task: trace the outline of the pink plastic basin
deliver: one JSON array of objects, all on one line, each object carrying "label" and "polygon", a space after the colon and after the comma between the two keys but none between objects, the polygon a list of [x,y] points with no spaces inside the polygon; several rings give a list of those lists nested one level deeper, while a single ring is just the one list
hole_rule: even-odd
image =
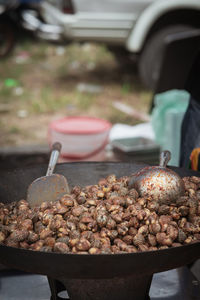
[{"label": "pink plastic basin", "polygon": [[107,143],[109,134],[111,127],[111,123],[105,120],[97,118],[87,117],[67,117],[52,122],[49,127],[49,141],[50,145],[57,141],[62,144],[61,156],[71,158],[84,158],[93,155],[103,149]]}]

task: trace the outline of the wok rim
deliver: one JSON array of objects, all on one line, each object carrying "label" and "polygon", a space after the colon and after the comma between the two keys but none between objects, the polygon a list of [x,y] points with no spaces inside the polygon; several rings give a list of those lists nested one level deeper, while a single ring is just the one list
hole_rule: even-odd
[{"label": "wok rim", "polygon": [[[129,276],[134,274],[135,277],[144,277],[176,268],[186,265],[200,258],[200,241],[193,243],[177,247],[173,247],[166,249],[161,249],[153,251],[143,251],[135,253],[99,254],[80,254],[37,251],[12,247],[4,245],[0,245],[0,262],[6,266],[29,273],[44,275],[57,279],[71,278],[84,279],[97,279]],[[13,254],[21,259],[25,258],[25,265],[15,261],[9,263],[9,260]],[[55,270],[54,268],[57,262],[62,263],[62,266]],[[34,262],[40,265],[41,260],[42,269],[33,266]],[[119,268],[112,268],[117,262],[121,262]],[[48,265],[50,266],[52,260],[55,260],[49,271]],[[78,271],[73,269],[78,267]],[[31,262],[27,262],[30,258]],[[155,260],[157,262],[151,262]]]}]

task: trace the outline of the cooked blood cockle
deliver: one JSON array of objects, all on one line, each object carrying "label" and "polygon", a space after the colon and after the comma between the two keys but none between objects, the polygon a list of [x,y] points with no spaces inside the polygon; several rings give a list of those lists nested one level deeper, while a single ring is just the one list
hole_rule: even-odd
[{"label": "cooked blood cockle", "polygon": [[185,194],[177,199],[176,202],[169,205],[164,204],[160,204],[148,198],[141,198],[136,190],[128,188],[129,177],[122,177],[117,179],[115,175],[111,175],[100,180],[98,184],[84,187],[76,186],[72,189],[71,193],[64,196],[58,201],[51,203],[44,202],[39,206],[31,209],[26,201],[22,200],[8,204],[0,203],[0,244],[32,250],[63,253],[96,254],[133,253],[143,251],[147,251],[163,249],[175,247],[200,241],[200,178],[194,176],[183,178],[185,186]]}]

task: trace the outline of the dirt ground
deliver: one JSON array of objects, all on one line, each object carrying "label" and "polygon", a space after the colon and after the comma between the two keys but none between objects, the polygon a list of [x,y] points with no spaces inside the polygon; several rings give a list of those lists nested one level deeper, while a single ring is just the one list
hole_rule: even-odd
[{"label": "dirt ground", "polygon": [[19,146],[40,144],[42,145],[47,144],[47,133],[49,124],[54,120],[65,116],[76,115],[92,116],[107,119],[113,124],[117,123],[136,124],[141,121],[120,111],[114,107],[114,103],[117,101],[148,114],[152,93],[145,89],[139,81],[135,67],[131,64],[123,65],[117,61],[113,55],[103,45],[87,44],[72,44],[64,47],[36,41],[23,41],[15,47],[12,55],[0,62],[0,147],[11,146]]}]

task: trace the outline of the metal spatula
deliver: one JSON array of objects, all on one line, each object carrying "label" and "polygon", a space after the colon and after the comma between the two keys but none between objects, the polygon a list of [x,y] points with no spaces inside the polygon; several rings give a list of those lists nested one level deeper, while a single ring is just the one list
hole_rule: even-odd
[{"label": "metal spatula", "polygon": [[166,150],[160,153],[160,166],[149,166],[142,169],[138,172],[130,176],[129,186],[130,188],[134,187],[138,192],[141,197],[149,197],[162,204],[170,204],[184,194],[184,182],[177,173],[167,167],[167,164],[171,158],[171,153]]},{"label": "metal spatula", "polygon": [[61,148],[61,144],[57,142],[52,145],[52,148],[49,163],[47,172],[45,176],[38,178],[31,183],[28,188],[27,195],[27,200],[29,203],[31,207],[33,207],[41,204],[42,202],[47,201],[47,202],[54,201],[58,200],[63,195],[67,193],[69,193],[69,187],[66,178],[62,175],[57,174],[53,174],[54,169],[56,165],[60,152]]}]

